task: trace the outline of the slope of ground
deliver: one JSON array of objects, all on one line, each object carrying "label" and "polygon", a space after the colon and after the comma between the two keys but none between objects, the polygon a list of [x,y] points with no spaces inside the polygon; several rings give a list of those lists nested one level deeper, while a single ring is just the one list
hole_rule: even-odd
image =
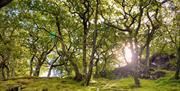
[{"label": "slope of ground", "polygon": [[20,86],[22,87],[22,91],[180,91],[180,80],[173,80],[169,78],[172,77],[172,74],[169,74],[165,77],[161,78],[157,80],[149,80],[141,79],[141,86],[142,87],[138,88],[133,87],[133,80],[131,77],[123,79],[117,80],[110,80],[101,78],[99,79],[93,79],[91,82],[90,86],[85,87],[80,85],[82,84],[79,82],[73,81],[72,79],[68,78],[62,78],[64,79],[56,78],[24,78],[14,79],[6,81],[0,81],[0,91],[5,91],[10,87],[16,86]]}]

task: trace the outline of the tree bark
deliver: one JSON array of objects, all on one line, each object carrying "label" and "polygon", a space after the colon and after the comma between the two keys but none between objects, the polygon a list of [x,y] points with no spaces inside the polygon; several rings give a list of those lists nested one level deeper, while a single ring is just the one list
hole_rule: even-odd
[{"label": "tree bark", "polygon": [[[146,61],[146,64],[147,68],[145,69],[145,73],[146,77],[149,77],[150,75],[150,62],[149,58],[150,54],[150,46],[149,48],[150,42],[148,37],[147,41],[146,50],[146,59],[145,57]],[[149,36],[149,35],[148,34],[148,36]]]},{"label": "tree bark", "polygon": [[99,59],[98,57],[95,63],[96,69],[94,77],[97,77],[95,78],[99,77],[99,69],[98,65]]},{"label": "tree bark", "polygon": [[58,59],[60,57],[57,57],[57,58],[53,60],[53,61],[50,65],[50,66],[47,77],[50,77],[52,68],[55,67],[54,64]]},{"label": "tree bark", "polygon": [[75,75],[74,80],[79,81],[83,80],[82,79],[82,76],[77,65],[77,64],[74,63],[72,59],[71,61],[71,57],[68,55],[65,45],[62,35],[60,28],[60,24],[57,16],[56,17],[56,25],[58,29],[59,37],[62,48],[63,54],[67,57],[74,69],[75,73]]},{"label": "tree bark", "polygon": [[106,77],[107,73],[106,75],[106,68],[107,62],[107,58],[104,58],[104,64],[100,73],[101,75],[101,77]]},{"label": "tree bark", "polygon": [[83,77],[79,70],[78,66],[76,66],[78,65],[74,63],[73,60],[70,60],[70,62],[72,65],[74,69],[75,73],[75,75],[74,80],[78,81],[82,81]]},{"label": "tree bark", "polygon": [[50,77],[52,68],[53,68],[52,64],[49,69],[47,77]]},{"label": "tree bark", "polygon": [[86,44],[87,40],[87,33],[88,31],[87,24],[86,20],[83,20],[84,31],[83,29],[84,32],[83,37],[83,72],[85,76],[87,73],[87,67],[86,54],[86,50],[87,42]]},{"label": "tree bark", "polygon": [[14,78],[15,76],[15,68],[13,66],[11,73],[11,78]]},{"label": "tree bark", "polygon": [[[134,37],[135,41],[132,40],[132,36],[130,39],[129,37],[130,42],[130,46],[132,55],[131,61],[132,59],[132,75],[134,79],[135,87],[140,87],[140,83],[138,73],[138,51],[136,50],[138,50],[136,41],[136,37],[135,39]],[[131,33],[130,34],[131,36]]]},{"label": "tree bark", "polygon": [[140,82],[138,78],[139,78],[137,72],[135,70],[133,76],[134,76],[133,79],[134,77],[135,87],[140,87]]},{"label": "tree bark", "polygon": [[42,64],[41,63],[37,63],[35,68],[34,75],[34,76],[38,77],[40,73],[40,71]]},{"label": "tree bark", "polygon": [[1,67],[1,70],[2,80],[5,80],[6,79],[4,69],[4,67]]},{"label": "tree bark", "polygon": [[5,6],[11,2],[13,0],[0,0],[0,8],[4,7]]},{"label": "tree bark", "polygon": [[[2,58],[0,61],[0,66],[1,70],[2,80],[8,79],[10,72],[9,68],[6,64],[6,61],[9,59],[7,59],[2,55],[0,55]],[[6,68],[6,73],[5,71]]]},{"label": "tree bark", "polygon": [[66,71],[68,76],[70,76],[71,72],[71,71],[68,67],[67,63],[64,64],[65,71]]},{"label": "tree bark", "polygon": [[94,61],[94,55],[96,51],[96,44],[98,33],[97,21],[98,19],[98,10],[99,4],[99,0],[96,0],[96,6],[95,19],[95,29],[93,33],[93,40],[92,44],[93,44],[91,56],[90,58],[89,69],[88,73],[86,77],[85,85],[88,86],[92,75],[93,67],[94,63],[93,65]]},{"label": "tree bark", "polygon": [[178,47],[177,50],[177,64],[176,68],[175,79],[179,79],[180,77],[179,78],[180,68],[180,47]]},{"label": "tree bark", "polygon": [[8,79],[10,75],[10,71],[9,67],[5,64],[4,66],[6,69],[6,79]]},{"label": "tree bark", "polygon": [[32,76],[33,72],[33,62],[35,55],[33,55],[30,61],[30,71],[29,76]]},{"label": "tree bark", "polygon": [[[10,72],[9,67],[5,64],[1,64],[1,70],[2,80],[8,79],[9,77]],[[5,71],[6,68],[6,73]]]},{"label": "tree bark", "polygon": [[150,52],[149,43],[148,41],[146,48],[146,57],[147,67],[151,66],[150,65],[149,58]]}]

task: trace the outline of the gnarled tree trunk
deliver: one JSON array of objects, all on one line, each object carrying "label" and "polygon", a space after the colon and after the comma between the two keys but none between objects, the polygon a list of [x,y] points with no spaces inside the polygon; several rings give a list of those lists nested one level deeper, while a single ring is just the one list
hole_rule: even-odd
[{"label": "gnarled tree trunk", "polygon": [[179,78],[180,68],[180,47],[178,48],[177,49],[177,64],[176,68],[175,79],[179,79],[180,77]]},{"label": "gnarled tree trunk", "polygon": [[76,65],[71,59],[70,62],[74,69],[75,73],[75,75],[74,80],[78,81],[82,81],[83,77],[79,70],[78,65],[77,67],[77,63]]},{"label": "gnarled tree trunk", "polygon": [[36,65],[34,73],[35,74],[33,75],[38,77],[40,73],[40,71],[42,64],[39,63],[37,64]]},{"label": "gnarled tree trunk", "polygon": [[89,68],[88,73],[87,73],[84,85],[88,86],[91,78],[94,64],[93,65],[94,61],[94,55],[96,51],[96,45],[97,47],[96,43],[98,34],[98,28],[97,24],[98,16],[99,2],[101,1],[97,0],[96,1],[96,6],[95,19],[95,23],[94,21],[95,25],[95,29],[93,33],[93,40],[92,45],[93,43],[92,51],[90,59]]}]

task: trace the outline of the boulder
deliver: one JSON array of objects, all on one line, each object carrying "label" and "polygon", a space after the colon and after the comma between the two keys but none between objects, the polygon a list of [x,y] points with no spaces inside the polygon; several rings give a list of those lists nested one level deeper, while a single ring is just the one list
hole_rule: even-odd
[{"label": "boulder", "polygon": [[114,79],[117,79],[124,78],[128,77],[131,73],[132,72],[131,69],[132,68],[131,65],[126,65],[126,66],[118,68],[116,68],[116,69],[112,71],[112,73],[114,77]]},{"label": "boulder", "polygon": [[167,72],[161,71],[155,71],[154,73],[150,74],[150,79],[154,80],[160,78],[160,77],[164,77],[166,73]]},{"label": "boulder", "polygon": [[21,91],[21,86],[18,85],[15,85],[8,87],[9,88],[5,91]]}]

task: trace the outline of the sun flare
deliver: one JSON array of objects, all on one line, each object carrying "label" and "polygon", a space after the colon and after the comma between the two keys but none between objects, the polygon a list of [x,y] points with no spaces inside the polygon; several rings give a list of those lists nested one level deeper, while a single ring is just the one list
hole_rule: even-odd
[{"label": "sun flare", "polygon": [[127,45],[122,46],[124,47],[119,48],[118,47],[116,51],[115,54],[116,52],[116,57],[118,61],[119,63],[120,61],[119,65],[121,66],[124,66],[128,64],[129,63],[131,63],[132,59],[132,53],[130,47],[131,46],[127,44]]},{"label": "sun flare", "polygon": [[126,59],[129,64],[132,60],[132,55],[131,51],[129,47],[125,47],[124,50],[125,61]]}]

